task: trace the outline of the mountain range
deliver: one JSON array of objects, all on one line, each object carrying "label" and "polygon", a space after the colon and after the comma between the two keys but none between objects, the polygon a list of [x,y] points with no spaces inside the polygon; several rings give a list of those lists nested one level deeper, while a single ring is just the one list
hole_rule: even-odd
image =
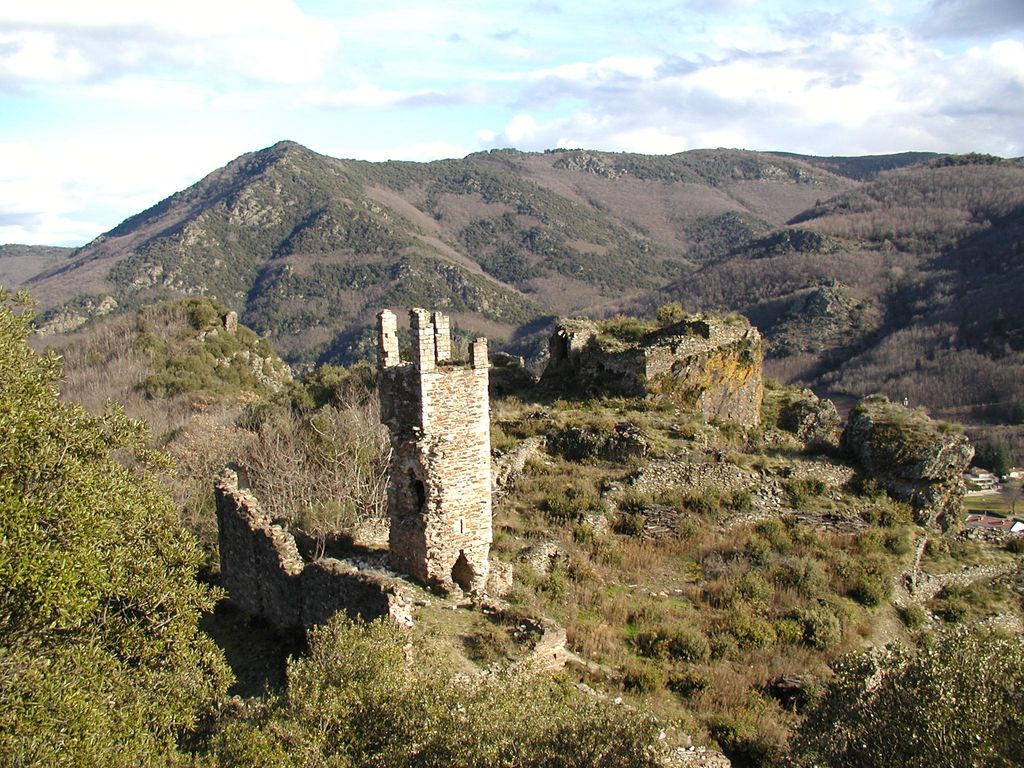
[{"label": "mountain range", "polygon": [[719,149],[658,156],[578,150],[531,153],[496,149],[457,160],[373,163],[325,157],[289,141],[245,155],[72,252],[0,251],[0,281],[29,288],[44,307],[43,328],[67,331],[99,314],[136,307],[169,295],[213,295],[235,310],[291,363],[346,362],[371,353],[373,314],[382,307],[429,306],[449,311],[460,339],[480,334],[519,352],[534,353],[552,316],[571,314],[652,313],[661,303],[678,302],[689,311],[738,311],[748,315],[769,340],[769,373],[834,393],[860,395],[879,390],[961,420],[1008,425],[1024,419],[1024,312],[1021,305],[1024,163],[990,156],[916,153],[866,157],[819,157]]}]

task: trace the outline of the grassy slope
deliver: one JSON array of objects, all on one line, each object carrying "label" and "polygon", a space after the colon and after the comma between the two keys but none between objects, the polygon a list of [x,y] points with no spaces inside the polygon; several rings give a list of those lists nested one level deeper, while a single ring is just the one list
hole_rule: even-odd
[{"label": "grassy slope", "polygon": [[[827,663],[848,649],[909,635],[888,592],[912,558],[911,541],[924,534],[909,523],[909,511],[864,487],[845,483],[851,468],[828,458],[802,456],[794,439],[774,426],[782,391],[767,393],[764,428],[745,430],[726,425],[703,425],[694,415],[641,400],[539,400],[529,390],[493,402],[492,444],[501,452],[538,433],[557,440],[574,426],[610,436],[619,422],[630,422],[643,432],[653,451],[647,458],[612,462],[596,456],[572,459],[553,448],[528,462],[525,474],[495,508],[495,557],[516,562],[516,587],[506,619],[459,610],[427,594],[415,629],[469,670],[523,654],[519,617],[545,613],[568,628],[571,649],[586,663],[570,673],[610,697],[623,695],[631,704],[658,712],[699,741],[718,741],[740,765],[755,764],[783,750],[788,731],[799,721],[800,700],[783,703],[772,686],[780,676],[800,676],[809,693],[827,674]],[[149,309],[134,317],[110,318],[76,335],[64,349],[69,396],[98,405],[108,394],[126,398],[136,415],[172,414],[156,428],[166,432],[182,470],[173,482],[187,522],[212,548],[215,533],[208,501],[210,478],[225,461],[254,456],[249,444],[264,438],[279,449],[259,466],[281,484],[294,486],[303,454],[351,444],[355,435],[380,430],[371,412],[344,407],[335,396],[316,412],[245,428],[232,423],[236,405],[255,400],[256,391],[224,393],[222,378],[206,380],[199,388],[167,400],[165,387],[154,389],[155,398],[140,397],[139,387],[176,356],[200,353],[211,312],[205,302],[186,302]],[[264,682],[281,685],[279,659],[300,647],[263,637],[255,653],[238,641],[253,631],[242,617],[208,620],[219,641],[227,644],[241,679],[240,693],[257,694]],[[1018,613],[1020,603],[1000,586],[985,582],[935,597],[927,606],[956,622]],[[945,573],[969,565],[1006,563],[1005,553],[967,543],[937,541],[923,561],[924,572]],[[560,553],[546,574],[519,560],[524,549],[552,541]],[[296,493],[293,508],[275,507],[275,515],[301,522],[308,499]],[[155,350],[146,333],[173,342],[173,349]],[[260,490],[266,503],[285,502],[285,494]],[[676,521],[661,528],[648,526],[658,513]],[[777,489],[778,504],[763,505],[765,488]],[[322,487],[327,468],[319,465],[310,477]],[[822,521],[845,521],[854,527],[827,528]],[[609,521],[611,530],[593,524],[598,518]],[[100,390],[115,379],[122,389]]]}]

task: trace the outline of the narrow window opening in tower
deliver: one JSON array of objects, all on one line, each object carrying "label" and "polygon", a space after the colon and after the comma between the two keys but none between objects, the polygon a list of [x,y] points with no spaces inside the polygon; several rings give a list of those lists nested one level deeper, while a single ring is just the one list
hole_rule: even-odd
[{"label": "narrow window opening in tower", "polygon": [[425,486],[422,480],[416,478],[413,483],[413,488],[416,500],[417,510],[421,512],[425,511],[426,505],[426,493]]},{"label": "narrow window opening in tower", "polygon": [[465,591],[469,591],[472,585],[474,576],[474,572],[467,559],[464,551],[460,551],[459,556],[452,569],[451,575],[452,581]]},{"label": "narrow window opening in tower", "polygon": [[568,357],[568,340],[558,335],[555,339],[554,347],[551,351],[552,357],[555,363],[565,361]]}]

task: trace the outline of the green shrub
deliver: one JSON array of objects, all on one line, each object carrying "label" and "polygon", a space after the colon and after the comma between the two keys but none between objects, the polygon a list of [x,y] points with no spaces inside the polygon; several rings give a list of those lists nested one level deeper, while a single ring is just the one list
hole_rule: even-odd
[{"label": "green shrub", "polygon": [[673,670],[668,674],[665,687],[680,697],[688,698],[710,689],[713,684],[713,679],[707,670],[699,668],[690,668],[681,670]]},{"label": "green shrub", "polygon": [[622,315],[617,316],[598,322],[598,328],[600,332],[620,341],[628,343],[639,343],[646,334],[653,330],[655,326],[648,321]]},{"label": "green shrub", "polygon": [[743,514],[751,511],[752,507],[752,497],[750,491],[738,490],[732,493],[726,502],[726,506],[734,512]]},{"label": "green shrub", "polygon": [[885,589],[876,577],[862,574],[848,590],[848,595],[857,602],[867,607],[875,607],[881,604],[886,595]]},{"label": "green shrub", "polygon": [[563,492],[554,494],[547,498],[545,504],[548,514],[554,521],[562,523],[573,522],[579,522],[582,518],[584,513],[601,508],[600,498],[592,487],[579,484],[567,486]]},{"label": "green shrub", "polygon": [[672,302],[659,306],[656,312],[656,319],[663,327],[681,321],[687,317],[687,313],[679,302]]},{"label": "green shrub", "polygon": [[733,611],[728,618],[728,631],[736,640],[740,648],[744,650],[759,648],[769,648],[777,642],[777,637],[773,625],[762,617],[751,614],[745,611]]},{"label": "green shrub", "polygon": [[709,643],[711,652],[711,658],[718,660],[732,657],[738,652],[739,648],[738,644],[735,638],[726,631],[723,631],[712,635],[709,639]]},{"label": "green shrub", "polygon": [[1010,539],[1006,544],[1006,549],[1010,552],[1016,554],[1024,554],[1024,536],[1018,536]]},{"label": "green shrub", "polygon": [[622,680],[623,688],[627,691],[643,694],[651,694],[661,689],[664,683],[663,672],[654,664],[638,662],[631,662],[623,671]]},{"label": "green shrub", "polygon": [[617,533],[630,536],[640,536],[644,534],[646,523],[646,516],[641,513],[625,513],[619,515],[614,522],[613,530]]},{"label": "green shrub", "polygon": [[916,604],[913,604],[900,608],[898,613],[901,621],[909,630],[917,630],[926,624],[927,620],[927,615],[923,608]]},{"label": "green shrub", "polygon": [[683,540],[689,540],[693,539],[699,535],[703,529],[701,523],[693,517],[686,516],[679,519],[676,526],[675,531],[677,537]]},{"label": "green shrub", "polygon": [[711,650],[707,637],[698,629],[688,625],[677,624],[640,631],[632,640],[640,653],[649,658],[670,659],[686,663],[703,663],[709,659]]},{"label": "green shrub", "polygon": [[905,530],[887,532],[883,537],[884,546],[890,553],[900,556],[908,554],[912,549],[912,538],[909,530]]},{"label": "green shrub", "polygon": [[773,624],[778,643],[788,645],[796,645],[801,643],[804,638],[804,627],[803,622],[790,618],[776,620]]},{"label": "green shrub", "polygon": [[820,597],[828,588],[829,579],[822,564],[816,559],[805,556],[789,556],[778,560],[772,571],[772,578],[779,586],[792,588],[797,590],[803,595],[810,598]]},{"label": "green shrub", "polygon": [[771,599],[774,594],[774,588],[759,572],[751,570],[744,573],[739,579],[735,588],[736,594],[744,600],[757,605],[766,605]]},{"label": "green shrub", "polygon": [[797,508],[804,508],[817,496],[824,494],[827,490],[827,485],[821,479],[810,477],[805,478],[795,478],[787,480],[784,485],[786,491],[790,498],[792,504]]},{"label": "green shrub", "polygon": [[949,596],[937,599],[934,603],[934,612],[945,621],[952,624],[959,623],[966,619],[970,612],[970,608],[966,600],[962,597],[955,595]]},{"label": "green shrub", "polygon": [[802,610],[797,616],[803,625],[803,642],[810,647],[820,650],[826,650],[840,643],[842,633],[840,621],[833,612],[823,606]]},{"label": "green shrub", "polygon": [[772,548],[769,542],[756,534],[749,537],[744,547],[744,554],[746,558],[752,565],[759,566],[763,566],[768,564],[772,555]]},{"label": "green shrub", "polygon": [[771,765],[781,757],[785,738],[772,717],[764,717],[751,708],[737,708],[725,714],[715,715],[708,724],[709,733],[729,759],[736,765]]},{"label": "green shrub", "polygon": [[684,509],[696,515],[716,519],[720,515],[721,509],[721,499],[720,494],[713,490],[709,489],[700,495],[689,495],[683,499],[682,504]]},{"label": "green shrub", "polygon": [[789,530],[783,521],[775,518],[759,521],[755,527],[755,532],[769,542],[775,551],[783,554],[789,551],[792,545],[792,541]]},{"label": "green shrub", "polygon": [[506,632],[499,628],[491,625],[486,625],[478,628],[463,638],[463,643],[468,657],[474,661],[486,664],[502,661],[508,658],[512,649],[511,639]]}]

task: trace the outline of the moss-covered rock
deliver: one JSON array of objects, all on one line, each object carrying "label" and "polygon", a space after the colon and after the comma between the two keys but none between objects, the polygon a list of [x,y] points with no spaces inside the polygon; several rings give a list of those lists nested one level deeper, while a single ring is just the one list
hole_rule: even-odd
[{"label": "moss-covered rock", "polygon": [[955,526],[961,506],[961,499],[965,491],[962,474],[973,457],[975,451],[965,436],[950,425],[934,421],[922,411],[908,409],[877,395],[861,400],[852,411],[842,437],[842,447],[858,461],[865,472],[886,488],[895,497],[912,504],[919,523],[944,528]]}]

